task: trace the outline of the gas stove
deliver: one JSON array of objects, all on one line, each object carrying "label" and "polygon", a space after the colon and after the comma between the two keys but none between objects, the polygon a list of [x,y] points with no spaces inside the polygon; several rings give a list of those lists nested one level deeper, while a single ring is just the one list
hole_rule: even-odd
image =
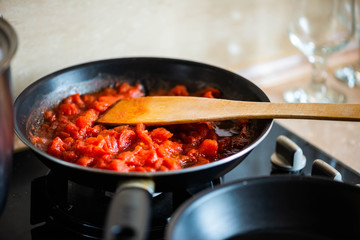
[{"label": "gas stove", "polygon": [[[71,182],[52,172],[36,158],[30,150],[26,149],[14,153],[13,160],[13,172],[6,206],[0,218],[0,239],[4,240],[11,239],[23,240],[28,239],[101,239],[103,232],[103,226],[107,208],[112,193],[98,189],[94,189]],[[216,179],[211,182],[180,191],[154,194],[152,204],[152,220],[148,239],[163,239],[163,234],[167,223],[171,218],[172,213],[185,201],[202,190],[208,189],[223,183],[228,183],[239,179],[281,174],[295,174],[310,175],[315,173],[313,166],[314,160],[320,159],[328,166],[333,168],[338,178],[340,174],[342,181],[352,184],[360,184],[360,174],[312,145],[275,122],[268,136],[249,155],[242,163],[220,179]],[[306,160],[306,164],[295,171],[290,171],[283,168],[279,168],[270,160],[277,149],[278,136],[284,136],[292,141],[295,145],[301,149]]]}]

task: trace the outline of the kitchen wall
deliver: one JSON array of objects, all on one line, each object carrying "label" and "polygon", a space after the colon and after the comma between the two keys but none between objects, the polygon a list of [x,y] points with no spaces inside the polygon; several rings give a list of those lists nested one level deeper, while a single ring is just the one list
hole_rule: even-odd
[{"label": "kitchen wall", "polygon": [[16,97],[27,85],[43,76],[65,67],[84,62],[101,59],[134,56],[154,56],[180,58],[204,62],[230,69],[240,69],[256,63],[267,61],[293,54],[298,52],[288,41],[286,30],[288,17],[291,13],[291,1],[287,0],[126,0],[86,0],[79,1],[65,0],[0,0],[0,11],[3,15],[16,29],[19,39],[19,49],[12,64],[14,93]]}]

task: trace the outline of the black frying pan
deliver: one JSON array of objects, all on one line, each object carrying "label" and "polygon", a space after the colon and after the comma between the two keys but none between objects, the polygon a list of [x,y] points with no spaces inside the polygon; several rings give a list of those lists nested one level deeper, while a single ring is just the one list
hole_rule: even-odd
[{"label": "black frying pan", "polygon": [[283,240],[287,239],[298,240],[311,240],[360,239],[360,187],[317,177],[291,176],[271,176],[269,177],[255,178],[239,181],[219,187],[212,191],[203,192],[182,205],[173,216],[166,230],[166,239],[171,240],[196,239],[200,240],[233,239],[251,240],[258,239],[274,239]]},{"label": "black frying pan", "polygon": [[[121,208],[125,205],[118,205],[118,198],[122,201],[127,198],[126,209],[116,211],[133,213],[140,218],[146,218],[141,214],[146,211],[153,185],[156,191],[171,191],[177,189],[183,189],[191,185],[204,183],[222,176],[240,163],[252,149],[256,147],[268,133],[272,124],[272,120],[254,120],[255,132],[253,140],[245,149],[221,160],[206,165],[177,171],[148,173],[125,173],[89,168],[66,162],[51,156],[33,146],[29,139],[31,134],[42,122],[42,116],[43,110],[47,109],[58,103],[67,96],[78,92],[82,94],[97,91],[105,87],[111,86],[120,81],[124,81],[132,84],[141,83],[147,93],[161,89],[169,89],[178,84],[185,84],[191,92],[208,87],[214,87],[221,90],[224,98],[238,100],[261,101],[269,101],[266,95],[254,84],[240,76],[220,68],[204,64],[189,61],[159,58],[122,58],[86,63],[55,72],[35,82],[28,87],[19,95],[14,104],[15,122],[15,130],[20,139],[36,153],[44,164],[51,169],[73,181],[78,183],[113,191],[120,192],[113,199],[113,208]],[[141,239],[135,229],[144,227],[139,223],[139,219],[126,217],[127,219],[117,220],[117,215],[112,215],[109,221],[119,221],[115,224],[108,224],[115,234],[133,236],[137,239]]]}]

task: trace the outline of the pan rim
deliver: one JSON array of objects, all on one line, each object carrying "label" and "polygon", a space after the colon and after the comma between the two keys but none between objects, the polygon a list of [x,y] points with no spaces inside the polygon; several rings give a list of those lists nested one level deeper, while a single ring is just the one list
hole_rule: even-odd
[{"label": "pan rim", "polygon": [[[264,127],[264,131],[250,144],[240,151],[227,157],[221,159],[207,164],[189,168],[160,172],[162,171],[152,172],[119,172],[110,170],[93,168],[81,166],[74,163],[67,162],[58,158],[52,156],[34,146],[22,132],[19,127],[17,121],[15,121],[14,129],[16,134],[25,145],[38,154],[64,167],[69,167],[74,170],[80,170],[89,173],[99,174],[123,177],[131,176],[137,178],[150,178],[189,173],[200,171],[204,169],[215,167],[227,163],[248,153],[261,143],[266,136],[267,136],[273,125],[273,119],[268,119],[271,121]],[[264,92],[252,82],[245,78],[229,70],[212,65],[204,63],[181,59],[156,57],[127,57],[123,58],[114,58],[91,61],[74,65],[58,70],[43,77],[33,82],[19,94],[14,103],[14,118],[17,119],[17,110],[20,104],[24,101],[25,95],[27,95],[39,85],[48,80],[65,73],[88,66],[96,64],[102,64],[115,61],[144,61],[148,60],[157,61],[162,61],[187,64],[203,67],[226,72],[237,77],[241,77],[254,87],[258,88],[262,94],[261,98],[265,101],[270,101]]]}]

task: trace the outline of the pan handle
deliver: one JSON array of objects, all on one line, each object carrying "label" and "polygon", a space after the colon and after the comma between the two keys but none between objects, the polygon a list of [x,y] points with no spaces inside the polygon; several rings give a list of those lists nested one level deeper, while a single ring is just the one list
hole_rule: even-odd
[{"label": "pan handle", "polygon": [[105,240],[115,240],[119,239],[134,240],[142,240],[147,238],[147,232],[149,228],[151,213],[151,204],[152,194],[154,193],[155,185],[154,181],[150,179],[142,179],[140,180],[131,180],[119,185],[112,200],[107,216],[105,227]]}]

